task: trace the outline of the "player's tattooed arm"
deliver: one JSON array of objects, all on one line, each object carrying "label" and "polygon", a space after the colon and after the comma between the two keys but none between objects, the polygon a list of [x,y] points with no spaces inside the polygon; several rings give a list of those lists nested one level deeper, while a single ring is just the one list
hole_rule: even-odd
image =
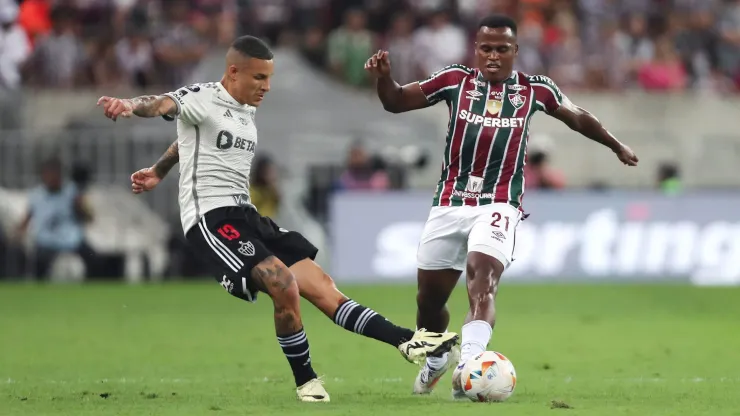
[{"label": "player's tattooed arm", "polygon": [[146,95],[128,99],[132,107],[132,111],[134,115],[147,118],[165,116],[163,115],[174,116],[177,114],[177,105],[171,97],[164,95]]},{"label": "player's tattooed arm", "polygon": [[167,150],[152,167],[156,175],[162,180],[168,173],[179,161],[179,146],[177,140],[171,144]]},{"label": "player's tattooed arm", "polygon": [[632,150],[613,136],[592,113],[572,103],[567,97],[563,97],[562,103],[551,115],[565,124],[571,129],[580,133],[586,137],[609,148],[616,153],[619,158],[624,164],[632,166],[637,165],[638,159]]}]

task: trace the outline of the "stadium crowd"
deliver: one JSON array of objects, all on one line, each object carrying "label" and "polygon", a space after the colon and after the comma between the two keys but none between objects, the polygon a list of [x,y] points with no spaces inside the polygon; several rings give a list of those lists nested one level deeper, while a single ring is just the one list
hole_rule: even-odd
[{"label": "stadium crowd", "polygon": [[693,89],[715,91],[740,90],[740,0],[0,0],[0,89],[13,90],[24,84],[44,88],[63,88],[130,84],[136,86],[180,84],[213,45],[228,43],[238,33],[253,33],[267,38],[272,43],[291,43],[299,46],[307,60],[352,85],[367,86],[368,80],[361,66],[369,54],[381,47],[390,49],[397,79],[402,82],[421,78],[443,65],[470,60],[470,43],[478,17],[490,12],[502,12],[516,16],[520,23],[520,71],[549,75],[567,89],[625,89],[670,90]]}]

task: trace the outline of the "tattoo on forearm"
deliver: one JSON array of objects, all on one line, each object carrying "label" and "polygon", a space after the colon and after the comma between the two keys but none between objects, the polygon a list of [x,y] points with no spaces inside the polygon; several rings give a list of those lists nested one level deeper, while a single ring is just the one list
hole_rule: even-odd
[{"label": "tattoo on forearm", "polygon": [[170,146],[164,154],[160,158],[153,167],[155,173],[160,179],[164,178],[174,165],[176,165],[179,161],[179,151],[178,142],[174,141]]},{"label": "tattoo on forearm", "polygon": [[161,104],[162,96],[152,95],[145,96],[141,96],[133,98],[130,100],[133,106],[133,111],[134,115],[141,117],[155,117],[159,116],[159,108]]}]

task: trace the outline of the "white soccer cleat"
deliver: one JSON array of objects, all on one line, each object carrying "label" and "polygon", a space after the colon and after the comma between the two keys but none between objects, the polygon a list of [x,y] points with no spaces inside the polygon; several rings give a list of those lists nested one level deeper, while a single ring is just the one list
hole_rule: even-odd
[{"label": "white soccer cleat", "polygon": [[462,384],[461,376],[462,370],[465,364],[464,362],[459,362],[452,374],[452,396],[453,400],[457,400],[468,399],[464,391]]},{"label": "white soccer cleat", "polygon": [[439,368],[435,369],[430,366],[428,360],[415,379],[413,393],[419,395],[430,394],[433,390],[438,382],[450,367],[459,360],[459,348],[455,345],[449,353],[446,362]]},{"label": "white soccer cleat", "polygon": [[329,402],[330,398],[328,393],[323,386],[323,381],[317,378],[309,381],[303,385],[297,388],[297,395],[299,400],[303,402]]},{"label": "white soccer cleat", "polygon": [[424,329],[418,329],[415,333],[412,339],[398,346],[398,348],[402,355],[407,361],[421,365],[428,356],[437,357],[451,350],[457,343],[459,339],[459,335],[451,332],[441,333],[429,332]]}]

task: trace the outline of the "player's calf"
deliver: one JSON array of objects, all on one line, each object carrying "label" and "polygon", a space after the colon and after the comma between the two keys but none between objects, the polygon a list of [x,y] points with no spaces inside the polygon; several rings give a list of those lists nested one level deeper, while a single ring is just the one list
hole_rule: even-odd
[{"label": "player's calf", "polygon": [[292,273],[281,261],[274,256],[270,256],[253,268],[251,273],[252,277],[259,287],[273,299],[275,325],[278,341],[291,367],[297,387],[303,387],[317,376],[311,365],[310,350],[308,340],[303,328],[300,313],[300,296],[298,286]]},{"label": "player's calf", "polygon": [[472,250],[468,255],[467,270],[467,285],[470,309],[465,324],[462,329],[462,341],[460,362],[463,363],[476,354],[485,351],[490,340],[495,320],[495,299],[498,289],[499,280],[505,268],[503,264],[493,256]]},{"label": "player's calf", "polygon": [[439,334],[422,331],[415,331],[395,325],[377,312],[350,299],[339,291],[331,278],[313,261],[306,259],[293,265],[290,269],[296,276],[301,295],[317,307],[336,324],[349,331],[398,347],[405,359],[415,361],[429,354],[441,355],[452,347],[457,340],[457,333]]}]

